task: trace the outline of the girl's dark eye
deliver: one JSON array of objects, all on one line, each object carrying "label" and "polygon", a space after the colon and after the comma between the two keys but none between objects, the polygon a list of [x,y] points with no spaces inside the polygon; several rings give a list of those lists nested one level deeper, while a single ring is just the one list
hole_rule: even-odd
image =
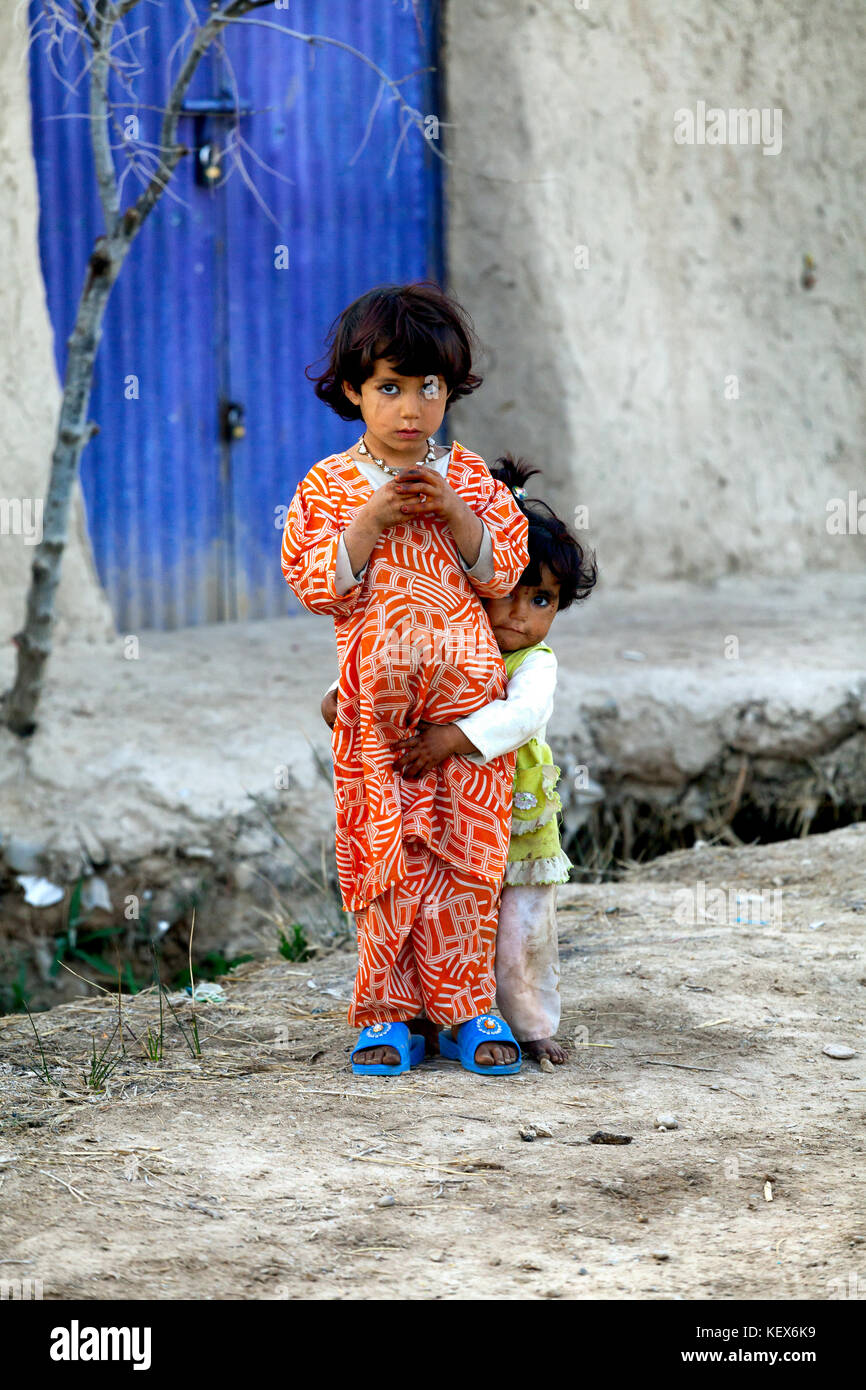
[{"label": "girl's dark eye", "polygon": [[381,392],[390,394],[393,392],[399,392],[399,387],[394,383],[385,383],[379,388]]},{"label": "girl's dark eye", "polygon": [[532,603],[540,607],[549,606],[550,600],[545,596],[541,595],[537,595],[533,597]]}]

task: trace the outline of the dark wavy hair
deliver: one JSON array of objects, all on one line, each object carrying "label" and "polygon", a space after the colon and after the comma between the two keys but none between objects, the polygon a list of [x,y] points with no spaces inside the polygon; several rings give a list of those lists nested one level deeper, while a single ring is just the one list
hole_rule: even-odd
[{"label": "dark wavy hair", "polygon": [[545,565],[559,582],[558,612],[567,609],[573,602],[587,599],[598,579],[595,554],[582,546],[568,527],[547,504],[539,499],[528,499],[521,495],[528,479],[542,471],[523,460],[506,455],[497,459],[490,471],[494,477],[505,483],[515,495],[515,500],[529,521],[528,544],[530,560],[519,582],[533,587],[542,585],[541,564]]},{"label": "dark wavy hair", "polygon": [[483,379],[472,372],[472,351],[476,341],[470,320],[461,306],[430,281],[399,285],[383,285],[366,292],[346,308],[332,324],[327,336],[327,366],[316,374],[312,365],[307,367],[306,376],[315,383],[315,394],[345,420],[361,419],[360,409],[345,396],[342,384],[346,380],[357,392],[372,374],[377,359],[390,359],[401,374],[411,376],[441,375],[446,381],[449,403],[478,389]]}]

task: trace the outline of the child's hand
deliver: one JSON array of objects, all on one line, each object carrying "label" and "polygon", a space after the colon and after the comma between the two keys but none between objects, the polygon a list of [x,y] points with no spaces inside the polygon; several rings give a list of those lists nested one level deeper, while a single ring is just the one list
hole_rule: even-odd
[{"label": "child's hand", "polygon": [[438,516],[449,522],[457,509],[468,505],[451,487],[446,478],[434,470],[419,464],[409,469],[403,470],[395,481],[395,489],[403,500],[403,513],[408,517],[428,515]]},{"label": "child's hand", "polygon": [[368,518],[376,527],[380,533],[400,523],[406,523],[417,510],[417,501],[414,507],[411,505],[415,500],[409,492],[401,486],[400,480],[395,478],[374,491],[372,496],[359,511],[358,516]]},{"label": "child's hand", "polygon": [[338,705],[337,690],[335,688],[326,692],[321,703],[321,709],[322,717],[332,730],[337,718]]},{"label": "child's hand", "polygon": [[422,776],[435,767],[450,755],[458,753],[467,754],[477,753],[478,749],[469,741],[457,724],[437,725],[421,721],[414,735],[395,744],[395,769],[404,777],[411,780]]},{"label": "child's hand", "polygon": [[405,498],[404,509],[406,520],[431,516],[440,517],[447,525],[464,561],[471,566],[478,561],[484,528],[481,521],[461,496],[451,488],[446,478],[430,468],[419,465],[404,471],[395,482],[397,491]]}]

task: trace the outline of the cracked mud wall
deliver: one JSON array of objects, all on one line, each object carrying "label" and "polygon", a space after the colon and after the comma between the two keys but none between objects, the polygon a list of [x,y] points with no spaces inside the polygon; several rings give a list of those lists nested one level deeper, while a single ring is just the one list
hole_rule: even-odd
[{"label": "cracked mud wall", "polygon": [[[866,89],[866,11],[854,0],[817,7],[802,0],[740,0],[734,11],[702,0],[577,6],[566,0],[446,0],[444,15],[449,268],[451,286],[471,312],[486,350],[485,386],[452,412],[454,434],[491,459],[508,447],[542,464],[547,482],[540,487],[569,519],[584,504],[605,582],[632,585],[650,578],[708,579],[727,573],[790,574],[812,569],[863,569],[865,534],[828,535],[827,502],[857,489],[866,504],[863,452],[864,173],[863,94]],[[782,149],[766,156],[759,145],[678,145],[673,138],[675,111],[707,106],[782,110]],[[813,288],[800,284],[806,254],[816,261]],[[726,378],[733,377],[740,396],[726,400]],[[586,247],[587,266],[575,267],[578,247]]]},{"label": "cracked mud wall", "polygon": [[[53,332],[48,313],[38,247],[38,194],[32,143],[25,7],[13,4],[0,10],[0,234],[0,321],[5,329],[0,337],[0,389],[3,401],[3,449],[0,461],[0,498],[8,502],[44,499],[61,397],[53,349]],[[109,606],[100,586],[91,557],[81,492],[76,489],[57,602],[57,639],[71,634],[100,641],[113,631]],[[12,531],[6,510],[0,522],[0,641],[7,642],[23,623],[35,545]],[[55,254],[63,255],[62,244],[58,243]]]}]

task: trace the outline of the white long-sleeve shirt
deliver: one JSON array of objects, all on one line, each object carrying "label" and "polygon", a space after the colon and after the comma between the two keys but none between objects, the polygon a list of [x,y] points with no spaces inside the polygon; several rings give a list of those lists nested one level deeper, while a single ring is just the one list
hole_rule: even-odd
[{"label": "white long-sleeve shirt", "polygon": [[554,653],[546,651],[535,651],[525,658],[509,681],[506,698],[493,701],[479,710],[455,722],[479,751],[478,755],[465,755],[482,764],[517,749],[534,737],[543,743],[546,738],[546,727],[552,713],[557,673],[557,662]]},{"label": "white long-sleeve shirt", "polygon": [[[493,577],[494,571],[492,541],[486,526],[482,521],[482,538],[478,557],[474,565],[468,565],[458,551],[458,557],[464,570],[469,577],[483,583],[488,583]],[[366,563],[358,573],[353,572],[342,533],[338,545],[335,572],[335,586],[338,596],[347,593],[361,582],[367,567]],[[352,460],[375,490],[392,480],[391,476],[384,473],[375,465],[363,460]],[[451,450],[447,454],[425,466],[445,477],[451,458]]]}]

